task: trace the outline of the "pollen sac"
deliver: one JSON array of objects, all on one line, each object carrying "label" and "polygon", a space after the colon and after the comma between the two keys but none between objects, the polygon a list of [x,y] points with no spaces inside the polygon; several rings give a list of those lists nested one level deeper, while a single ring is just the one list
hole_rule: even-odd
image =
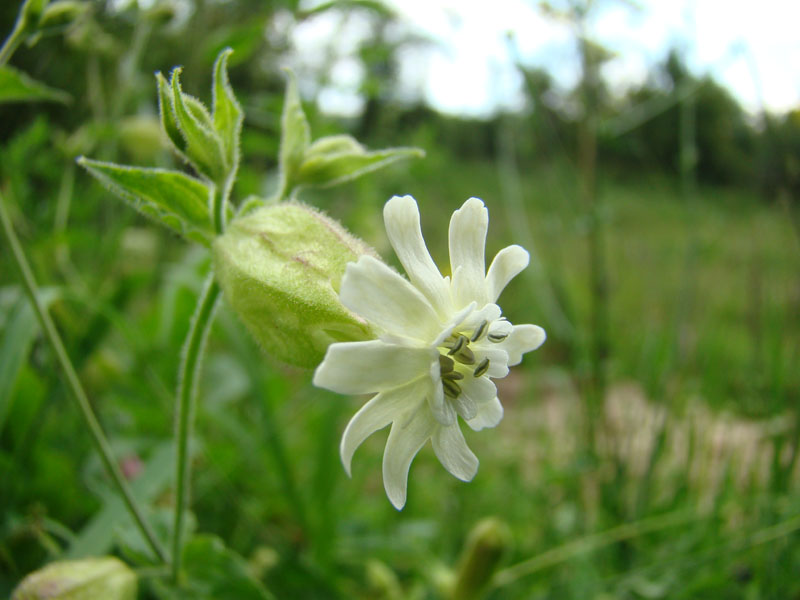
[{"label": "pollen sac", "polygon": [[489,358],[485,357],[478,365],[473,372],[473,376],[477,378],[482,376],[488,371],[490,364]]},{"label": "pollen sac", "polygon": [[263,207],[231,222],[224,235],[216,238],[213,247],[214,269],[227,301],[265,351],[286,363],[311,368],[320,363],[328,346],[334,342],[367,340],[375,337],[368,324],[342,305],[338,296],[341,280],[347,263],[358,259],[362,254],[375,254],[365,243],[353,236],[334,220],[303,204],[292,202]]},{"label": "pollen sac", "polygon": [[442,378],[442,385],[445,395],[451,398],[456,398],[461,394],[461,389],[459,385],[452,380],[447,378]]}]

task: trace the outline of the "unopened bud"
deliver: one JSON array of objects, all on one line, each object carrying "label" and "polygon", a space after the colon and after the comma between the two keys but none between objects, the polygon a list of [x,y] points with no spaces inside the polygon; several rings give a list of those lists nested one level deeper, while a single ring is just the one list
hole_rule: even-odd
[{"label": "unopened bud", "polygon": [[159,120],[152,116],[140,115],[125,118],[120,120],[117,125],[118,136],[122,146],[135,162],[155,162],[158,154],[166,148]]},{"label": "unopened bud", "polygon": [[26,576],[13,593],[11,600],[135,600],[137,593],[137,585],[136,576],[132,570],[120,560],[112,557],[102,557],[71,561],[63,561],[52,563]]},{"label": "unopened bud", "polygon": [[353,236],[336,222],[316,210],[299,203],[283,203],[258,209],[233,221],[224,234],[216,239],[213,249],[215,274],[230,306],[234,309],[256,339],[268,353],[290,364],[311,368],[320,363],[328,346],[333,342],[365,340],[374,337],[367,323],[343,306],[338,297],[339,286],[347,263],[357,260],[362,254],[375,254],[364,242]]},{"label": "unopened bud", "polygon": [[452,598],[460,600],[467,600],[480,598],[488,585],[506,551],[510,548],[512,541],[512,534],[507,524],[495,517],[490,517],[479,522],[471,531],[465,545],[452,594]]}]

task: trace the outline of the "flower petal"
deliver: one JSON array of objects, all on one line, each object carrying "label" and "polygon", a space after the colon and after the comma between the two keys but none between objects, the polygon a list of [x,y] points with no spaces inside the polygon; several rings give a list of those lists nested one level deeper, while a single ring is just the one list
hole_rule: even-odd
[{"label": "flower petal", "polygon": [[359,394],[386,391],[428,375],[432,361],[437,360],[438,353],[435,349],[425,348],[413,348],[391,344],[378,340],[335,343],[330,345],[322,362],[316,369],[313,380],[314,385],[344,394]]},{"label": "flower petal", "polygon": [[503,249],[497,253],[490,266],[486,278],[486,284],[490,301],[495,302],[509,282],[524,269],[528,266],[530,257],[528,252],[520,246],[516,245],[512,245]]},{"label": "flower petal", "polygon": [[385,490],[390,501],[398,510],[402,509],[406,500],[408,470],[414,457],[429,438],[438,425],[424,403],[414,410],[407,421],[395,421],[392,426],[385,449],[383,457],[383,478]]},{"label": "flower petal", "polygon": [[451,269],[453,276],[452,286],[454,299],[458,308],[474,300],[481,307],[489,301],[485,281],[485,243],[488,226],[488,212],[482,201],[476,198],[469,198],[459,210],[455,211],[450,221],[449,234],[449,246]]},{"label": "flower petal", "polygon": [[438,360],[431,364],[430,379],[432,386],[428,396],[428,401],[430,409],[435,419],[442,425],[448,426],[453,424],[456,420],[456,412],[450,402],[445,398],[441,378],[441,369]]},{"label": "flower petal", "polygon": [[409,407],[417,403],[426,396],[428,385],[423,378],[408,385],[402,386],[393,390],[377,394],[366,403],[350,420],[344,432],[340,445],[340,451],[341,459],[348,476],[351,476],[351,463],[354,452],[372,433],[388,425],[408,411]]},{"label": "flower petal", "polygon": [[365,255],[356,262],[347,265],[340,289],[340,299],[345,306],[370,322],[391,333],[430,342],[438,333],[440,328],[437,316],[428,300],[408,281],[388,266],[373,257]]},{"label": "flower petal", "polygon": [[502,378],[508,375],[509,370],[508,365],[509,357],[505,349],[498,348],[496,344],[488,343],[476,345],[473,348],[478,365],[484,358],[489,358],[489,366],[486,375],[491,378]]},{"label": "flower petal", "polygon": [[488,428],[495,427],[502,420],[503,414],[503,408],[498,398],[496,397],[479,407],[477,415],[466,423],[474,430],[478,431],[484,428]]},{"label": "flower petal", "polygon": [[465,421],[474,418],[477,413],[477,405],[472,397],[465,393],[461,393],[449,403],[453,405],[457,414],[461,416]]},{"label": "flower petal", "polygon": [[446,469],[457,478],[466,481],[472,480],[476,473],[480,462],[467,445],[458,423],[448,427],[440,427],[432,434],[432,443],[435,454]]},{"label": "flower petal", "polygon": [[[491,303],[486,305],[482,308],[473,312],[459,324],[461,325],[460,330],[466,330],[471,331],[478,327],[483,321],[487,321],[490,324],[501,317],[502,312],[498,305]],[[485,329],[481,337],[484,338],[489,329]]]},{"label": "flower petal", "polygon": [[508,352],[509,358],[508,365],[513,366],[521,362],[523,354],[536,349],[544,343],[546,336],[545,330],[536,325],[530,324],[514,325],[510,334],[504,341],[497,345]]},{"label": "flower petal", "polygon": [[442,316],[450,309],[450,302],[448,286],[429,253],[422,234],[417,204],[413,197],[407,195],[400,197],[396,196],[390,199],[384,207],[384,221],[388,237],[411,282],[421,291]]},{"label": "flower petal", "polygon": [[459,381],[462,392],[461,395],[465,395],[469,397],[476,407],[477,414],[481,412],[482,407],[496,397],[497,391],[495,384],[487,377],[483,376],[479,377],[468,376]]}]

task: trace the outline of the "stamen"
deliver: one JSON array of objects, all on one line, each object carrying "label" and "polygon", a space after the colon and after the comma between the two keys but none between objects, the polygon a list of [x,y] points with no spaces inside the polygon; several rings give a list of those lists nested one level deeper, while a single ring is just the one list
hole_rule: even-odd
[{"label": "stamen", "polygon": [[460,380],[464,378],[463,374],[457,371],[452,371],[442,375],[442,378],[446,378],[454,381],[456,380]]},{"label": "stamen", "polygon": [[442,379],[442,383],[444,394],[449,397],[454,399],[458,397],[461,393],[461,389],[459,385],[453,381],[449,379]]},{"label": "stamen", "polygon": [[480,377],[485,374],[488,370],[490,362],[488,357],[485,357],[479,364],[476,368],[473,373],[474,377]]},{"label": "stamen", "polygon": [[450,349],[447,354],[449,355],[453,355],[457,353],[468,343],[468,339],[464,335],[458,334],[458,336]]},{"label": "stamen", "polygon": [[462,364],[471,365],[475,363],[475,357],[473,352],[465,345],[453,355],[454,359]]},{"label": "stamen", "polygon": [[443,375],[452,372],[454,368],[454,360],[446,356],[439,354],[440,373]]},{"label": "stamen", "polygon": [[488,320],[483,320],[479,326],[475,330],[470,340],[470,341],[474,342],[478,340],[482,336],[485,331],[488,324]]},{"label": "stamen", "polygon": [[487,336],[490,342],[498,343],[501,342],[507,338],[509,334],[508,332],[496,332],[494,333],[489,333]]}]

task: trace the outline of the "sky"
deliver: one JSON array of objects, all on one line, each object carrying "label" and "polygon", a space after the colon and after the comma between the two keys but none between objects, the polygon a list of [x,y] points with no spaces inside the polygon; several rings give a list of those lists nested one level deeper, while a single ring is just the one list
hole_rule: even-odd
[{"label": "sky", "polygon": [[[779,113],[800,106],[800,0],[761,0],[754,2],[731,0],[609,0],[597,3],[589,23],[590,35],[615,54],[605,66],[602,74],[616,92],[642,83],[671,47],[678,48],[694,74],[710,74],[733,93],[747,110],[757,114],[763,107]],[[515,58],[527,66],[545,68],[565,90],[578,80],[580,69],[573,31],[568,23],[543,14],[536,1],[527,0],[384,0],[401,18],[390,35],[419,34],[431,42],[407,46],[400,51],[400,89],[409,101],[420,97],[442,112],[477,117],[488,116],[500,109],[514,109],[523,107],[522,79],[514,65]],[[294,36],[298,60],[311,62],[334,51],[338,58],[330,61],[330,84],[317,97],[323,111],[341,114],[357,114],[364,103],[356,91],[364,72],[353,55],[361,39],[370,35],[370,21],[356,17],[342,19],[329,12],[299,25]]]}]

